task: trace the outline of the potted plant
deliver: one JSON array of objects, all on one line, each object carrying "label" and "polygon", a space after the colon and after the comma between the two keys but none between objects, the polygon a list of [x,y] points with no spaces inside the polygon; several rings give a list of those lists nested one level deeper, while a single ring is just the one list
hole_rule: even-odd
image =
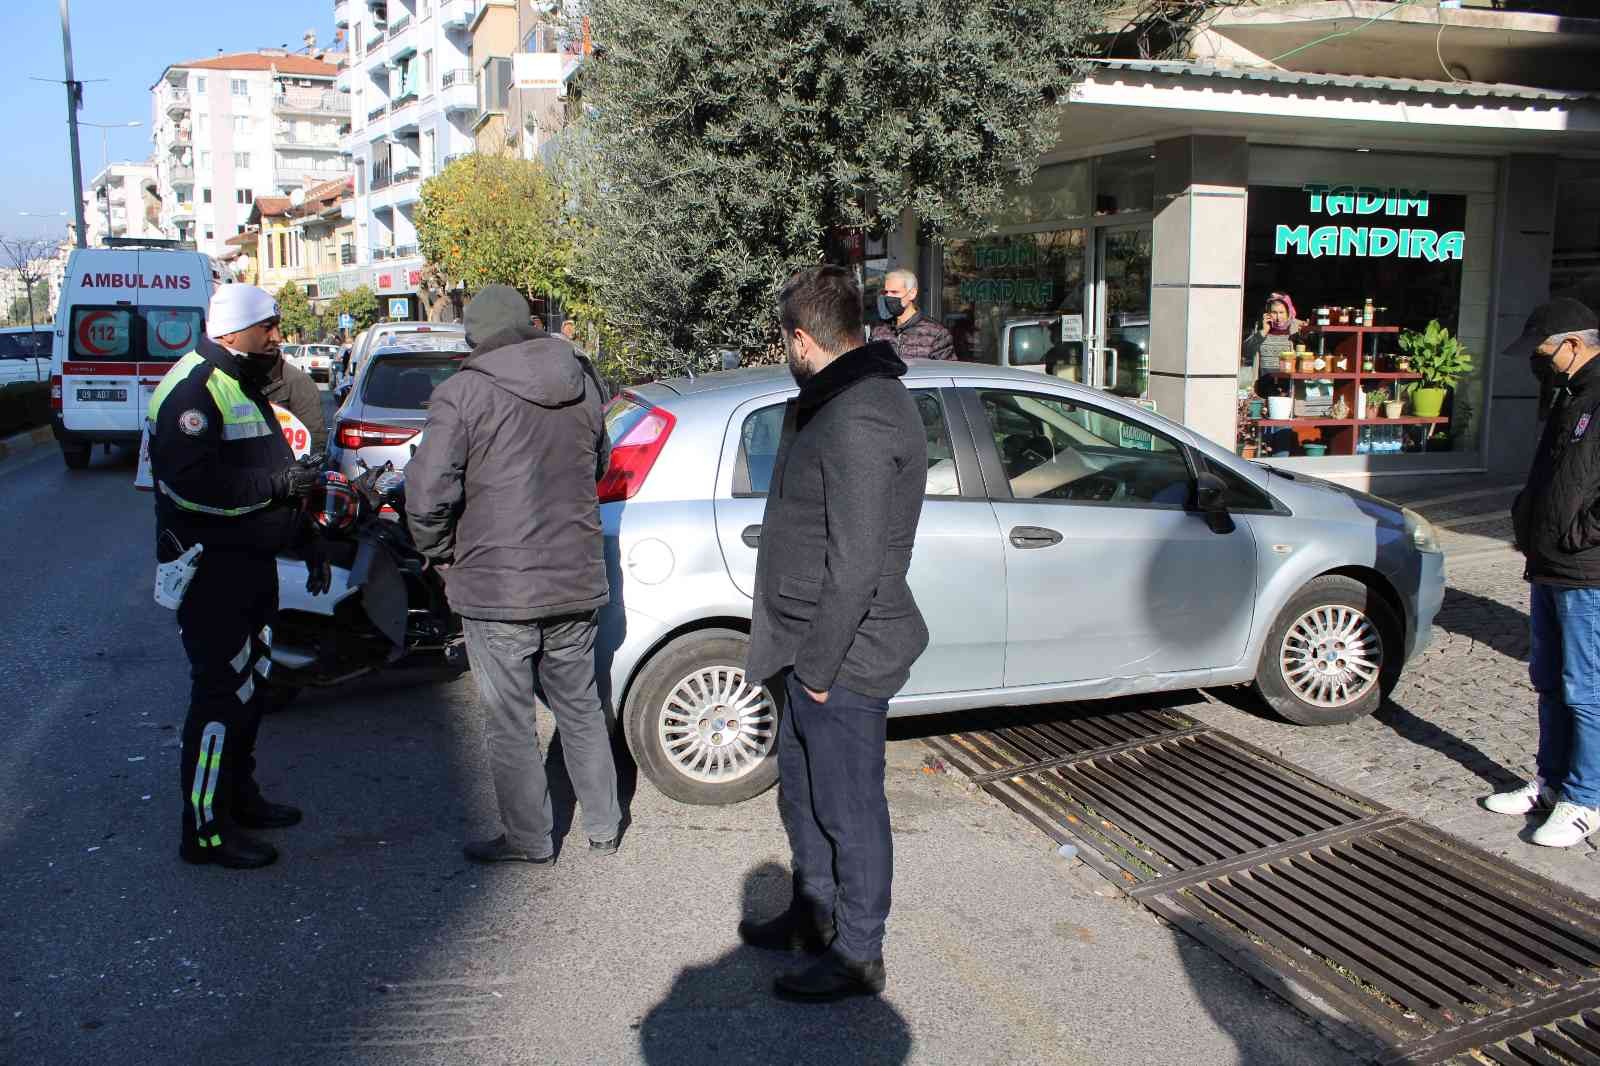
[{"label": "potted plant", "polygon": [[1366,394],[1366,413],[1368,418],[1377,419],[1383,416],[1383,407],[1389,398],[1387,391],[1381,388],[1372,390]]},{"label": "potted plant", "polygon": [[1438,418],[1448,390],[1456,385],[1459,378],[1472,372],[1473,362],[1470,353],[1436,320],[1431,320],[1424,331],[1406,331],[1399,336],[1398,343],[1409,357],[1412,367],[1422,378],[1411,394],[1413,412],[1420,417]]},{"label": "potted plant", "polygon": [[1404,399],[1396,398],[1390,399],[1386,398],[1383,403],[1383,409],[1384,417],[1391,419],[1401,418],[1404,413],[1405,403]]}]

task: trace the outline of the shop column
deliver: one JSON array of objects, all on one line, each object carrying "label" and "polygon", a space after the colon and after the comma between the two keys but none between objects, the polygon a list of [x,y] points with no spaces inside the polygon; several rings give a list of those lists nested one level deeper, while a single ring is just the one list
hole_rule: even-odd
[{"label": "shop column", "polygon": [[1483,353],[1480,364],[1488,366],[1490,402],[1487,466],[1496,474],[1522,475],[1526,472],[1542,428],[1537,418],[1538,388],[1525,361],[1498,359],[1498,351],[1521,334],[1530,311],[1550,298],[1556,195],[1556,160],[1548,157],[1511,156],[1502,161],[1495,263],[1492,283],[1498,296],[1490,351]]},{"label": "shop column", "polygon": [[1243,297],[1249,147],[1243,137],[1189,136],[1156,143],[1156,189],[1153,234],[1149,394],[1160,411],[1231,450],[1235,445],[1238,381],[1244,316]]}]

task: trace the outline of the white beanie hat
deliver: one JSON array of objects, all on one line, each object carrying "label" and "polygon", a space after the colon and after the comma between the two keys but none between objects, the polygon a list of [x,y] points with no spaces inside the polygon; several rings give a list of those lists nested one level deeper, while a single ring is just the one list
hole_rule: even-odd
[{"label": "white beanie hat", "polygon": [[253,285],[233,283],[218,286],[211,299],[208,316],[207,335],[214,339],[240,331],[280,315],[277,303],[265,290]]}]

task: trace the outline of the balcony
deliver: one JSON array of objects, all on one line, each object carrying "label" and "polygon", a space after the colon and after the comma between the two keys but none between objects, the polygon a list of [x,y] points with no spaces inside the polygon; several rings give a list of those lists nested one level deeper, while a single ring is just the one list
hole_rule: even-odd
[{"label": "balcony", "polygon": [[476,15],[478,5],[477,0],[440,0],[439,13],[441,24],[447,29],[467,29]]},{"label": "balcony", "polygon": [[392,171],[386,166],[379,167],[375,166],[372,171],[369,188],[372,193],[376,193],[389,187],[393,183]]},{"label": "balcony", "polygon": [[195,169],[191,164],[181,163],[174,163],[170,171],[172,185],[193,184],[195,177]]},{"label": "balcony", "polygon": [[288,190],[303,187],[309,182],[313,184],[340,179],[348,176],[348,172],[342,168],[329,168],[310,166],[289,166],[280,164],[274,168],[274,182],[277,187]]},{"label": "balcony", "polygon": [[389,105],[385,104],[368,112],[367,120],[369,125],[376,122],[387,114],[389,110]]},{"label": "balcony", "polygon": [[173,131],[172,135],[171,146],[172,150],[186,149],[192,146],[192,134],[190,130],[181,128]]},{"label": "balcony", "polygon": [[340,216],[342,220],[353,220],[357,217],[358,211],[358,206],[354,197],[340,202]]},{"label": "balcony", "polygon": [[175,220],[180,219],[193,219],[194,215],[194,203],[191,199],[187,201],[180,201],[175,203],[172,210],[172,216]]},{"label": "balcony", "polygon": [[334,20],[336,28],[345,28],[349,26],[351,17],[349,0],[335,0],[334,9]]},{"label": "balcony", "polygon": [[274,131],[273,142],[275,147],[288,148],[314,152],[342,152],[341,142],[335,131],[326,128],[313,135],[297,132],[291,128],[279,127]]},{"label": "balcony", "polygon": [[447,113],[470,113],[478,110],[477,93],[471,70],[457,70],[445,71],[441,78],[441,88],[442,106]]},{"label": "balcony", "polygon": [[339,252],[339,261],[340,265],[347,266],[356,264],[357,260],[356,248],[352,245],[341,245]]},{"label": "balcony", "polygon": [[166,111],[168,115],[176,115],[189,111],[191,106],[191,98],[188,90],[174,90],[170,96],[167,103]]},{"label": "balcony", "polygon": [[371,258],[374,263],[388,260],[395,257],[395,250],[391,247],[376,247],[371,250]]},{"label": "balcony", "polygon": [[350,115],[351,107],[349,96],[336,90],[326,90],[319,92],[281,93],[274,96],[272,108],[277,114],[321,117],[341,117]]},{"label": "balcony", "polygon": [[415,257],[420,254],[418,246],[414,244],[396,245],[392,250],[393,254],[393,258],[402,259]]},{"label": "balcony", "polygon": [[408,14],[402,14],[391,22],[390,21],[387,37],[392,41],[406,31],[410,26],[412,22],[412,17]]}]

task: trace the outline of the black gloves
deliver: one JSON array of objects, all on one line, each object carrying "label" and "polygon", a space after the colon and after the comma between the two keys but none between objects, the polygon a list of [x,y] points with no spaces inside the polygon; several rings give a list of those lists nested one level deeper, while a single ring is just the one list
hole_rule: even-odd
[{"label": "black gloves", "polygon": [[327,593],[331,587],[332,571],[331,565],[323,554],[319,539],[313,536],[305,551],[305,558],[308,574],[306,585],[307,594],[318,596]]},{"label": "black gloves", "polygon": [[310,495],[318,484],[318,470],[296,463],[272,475],[272,494],[274,502],[282,503],[297,502]]}]

